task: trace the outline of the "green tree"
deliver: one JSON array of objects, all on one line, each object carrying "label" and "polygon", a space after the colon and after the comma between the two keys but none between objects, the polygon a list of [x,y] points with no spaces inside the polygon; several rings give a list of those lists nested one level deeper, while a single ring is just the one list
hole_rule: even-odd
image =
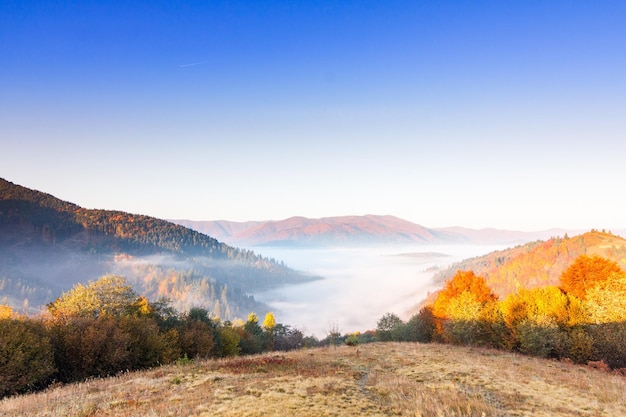
[{"label": "green tree", "polygon": [[219,332],[221,343],[222,356],[238,356],[241,350],[239,345],[240,337],[236,330],[230,325],[226,325],[219,328]]},{"label": "green tree", "polygon": [[432,340],[435,328],[435,319],[432,313],[432,309],[429,307],[423,307],[418,314],[416,314],[410,318],[406,325],[408,334],[408,340],[425,343],[431,342]]},{"label": "green tree", "polygon": [[378,320],[376,329],[377,335],[379,340],[384,341],[389,341],[393,340],[393,335],[403,324],[402,320],[394,313],[387,312]]}]

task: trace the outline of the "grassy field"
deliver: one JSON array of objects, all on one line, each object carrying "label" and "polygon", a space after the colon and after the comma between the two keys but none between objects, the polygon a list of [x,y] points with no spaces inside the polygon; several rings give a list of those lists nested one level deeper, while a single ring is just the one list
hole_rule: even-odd
[{"label": "grassy field", "polygon": [[41,393],[0,400],[0,415],[5,416],[340,416],[348,415],[377,416],[626,416],[626,378],[586,367],[522,356],[498,351],[436,344],[379,343],[352,347],[325,348],[218,360],[193,362],[53,388]]}]

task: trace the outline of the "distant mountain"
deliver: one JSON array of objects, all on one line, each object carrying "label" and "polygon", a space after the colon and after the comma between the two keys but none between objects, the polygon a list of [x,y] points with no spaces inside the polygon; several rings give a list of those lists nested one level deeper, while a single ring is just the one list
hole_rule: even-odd
[{"label": "distant mountain", "polygon": [[[558,285],[561,273],[579,256],[584,254],[601,256],[613,260],[626,270],[626,239],[611,233],[593,231],[572,237],[565,236],[541,241],[536,241],[508,249],[461,261],[436,274],[434,280],[443,285],[444,280],[451,279],[458,270],[471,270],[477,275],[484,277],[488,285],[498,296],[502,297],[515,292],[520,288],[530,289],[551,285]],[[434,300],[434,295],[430,294],[429,300]]]},{"label": "distant mountain", "polygon": [[106,273],[124,274],[136,290],[152,299],[163,297],[171,298],[177,308],[186,309],[192,306],[203,306],[222,318],[246,317],[251,310],[260,314],[268,309],[248,294],[252,292],[312,279],[273,260],[261,257],[248,250],[235,248],[194,230],[160,219],[117,211],[85,209],[47,194],[0,179],[0,303],[8,303],[19,310],[31,310],[53,300],[76,283],[94,279]]},{"label": "distant mountain", "polygon": [[315,219],[300,217],[293,217],[278,221],[258,221],[242,222],[171,220],[173,222],[213,236],[230,244],[247,247],[262,246],[349,246],[395,244],[448,244],[453,243],[464,244],[515,244],[562,235],[566,232],[560,229],[554,229],[536,232],[525,232],[490,229],[477,230],[458,227],[438,228],[429,228],[389,215],[367,215],[363,216],[346,216]]}]

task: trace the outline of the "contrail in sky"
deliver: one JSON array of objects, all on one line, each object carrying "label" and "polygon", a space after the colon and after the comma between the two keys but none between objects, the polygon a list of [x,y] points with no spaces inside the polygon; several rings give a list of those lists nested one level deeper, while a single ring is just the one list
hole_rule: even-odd
[{"label": "contrail in sky", "polygon": [[203,62],[194,62],[196,63],[183,64],[179,65],[179,68],[189,67],[199,65],[205,63]]}]

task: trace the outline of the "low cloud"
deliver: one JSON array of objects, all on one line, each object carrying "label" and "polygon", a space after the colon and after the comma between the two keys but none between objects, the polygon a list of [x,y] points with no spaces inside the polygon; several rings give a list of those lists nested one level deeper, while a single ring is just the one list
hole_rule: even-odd
[{"label": "low cloud", "polygon": [[[490,252],[496,248],[481,246],[448,246],[426,247],[422,246],[409,248],[331,249],[301,249],[255,248],[258,253],[280,259],[292,267],[325,277],[323,280],[288,286],[254,295],[257,299],[270,305],[274,310],[278,321],[301,329],[322,339],[332,327],[337,327],[342,333],[374,329],[379,318],[387,312],[394,312],[404,320],[408,320],[408,311],[425,298],[428,292],[436,290],[438,286],[433,282],[434,268],[444,268],[456,261]],[[404,253],[404,256],[390,256]]]}]

